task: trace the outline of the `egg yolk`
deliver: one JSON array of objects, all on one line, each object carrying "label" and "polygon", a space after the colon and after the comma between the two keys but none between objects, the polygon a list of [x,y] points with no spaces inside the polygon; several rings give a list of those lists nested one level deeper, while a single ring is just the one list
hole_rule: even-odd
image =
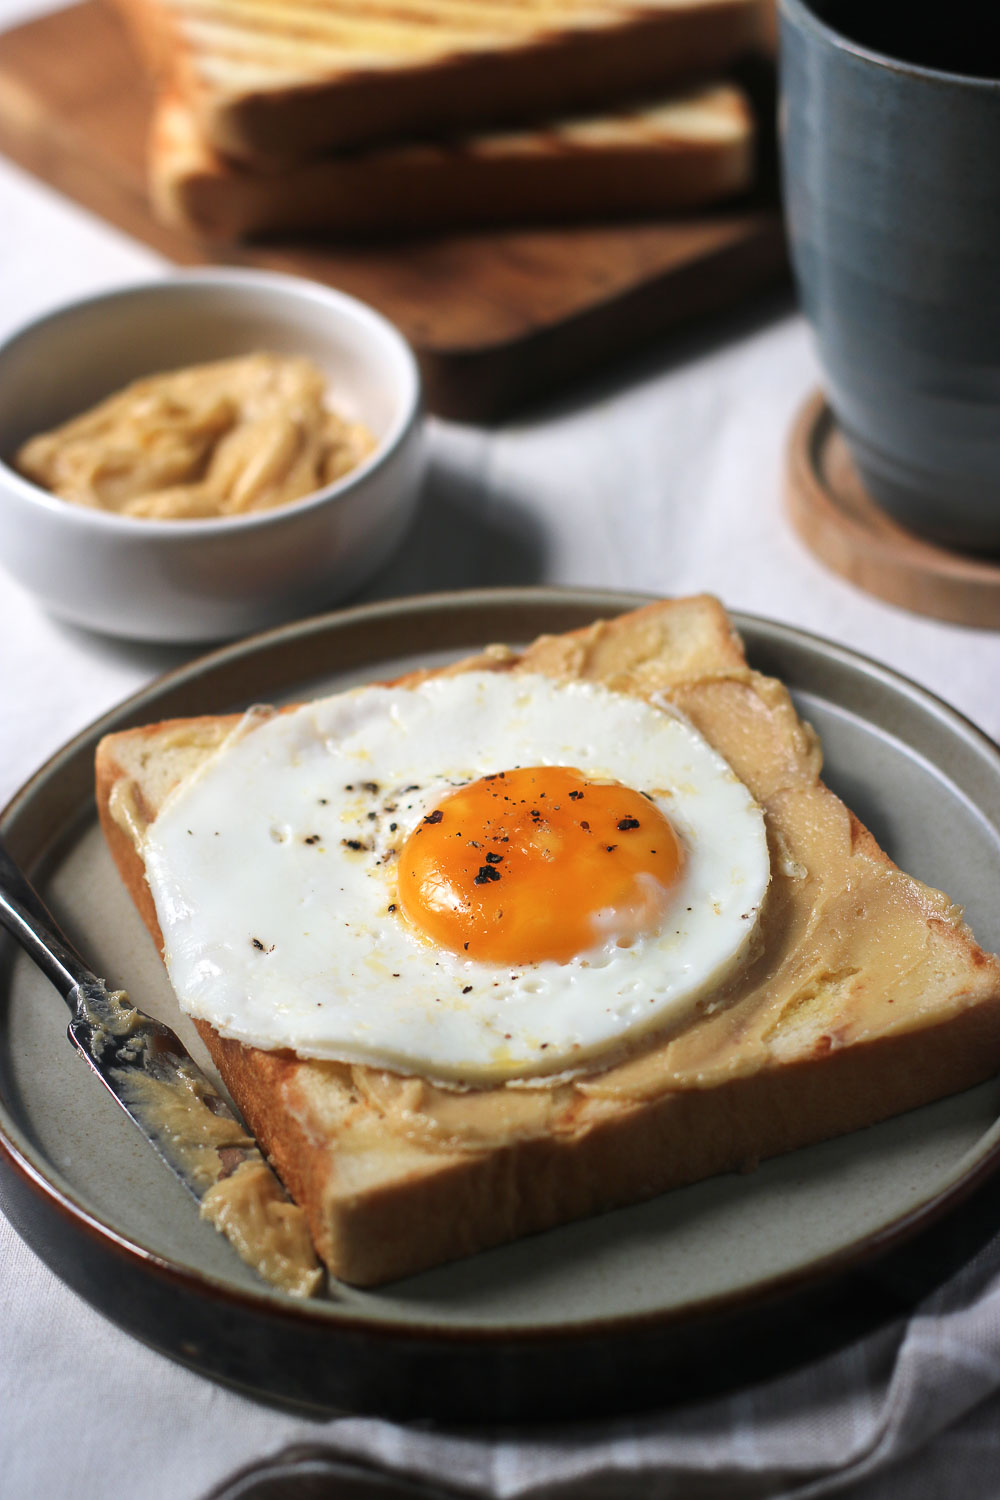
[{"label": "egg yolk", "polygon": [[612,940],[625,947],[641,934],[655,930],[671,900],[684,857],[672,825],[646,796],[619,784],[589,779],[573,767],[552,766],[513,769],[486,776],[448,794],[411,832],[401,850],[398,868],[398,901],[404,917],[431,942],[474,959],[501,964],[567,960]]}]

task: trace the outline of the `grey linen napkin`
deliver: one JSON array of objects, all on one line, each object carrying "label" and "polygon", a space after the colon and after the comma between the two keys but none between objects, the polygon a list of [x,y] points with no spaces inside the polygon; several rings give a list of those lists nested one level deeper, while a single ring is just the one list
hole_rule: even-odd
[{"label": "grey linen napkin", "polygon": [[[321,1425],[313,1442],[274,1455],[212,1492],[221,1500],[314,1500],[327,1495],[345,1499],[470,1496],[504,1500],[755,1500],[759,1497],[792,1497],[801,1500],[837,1495],[866,1500],[917,1500],[958,1492],[965,1499],[1000,1496],[1000,1239],[995,1238],[909,1311],[823,1359],[743,1391],[657,1413],[603,1422],[495,1433],[398,1425],[349,1416]],[[892,1297],[921,1259],[943,1253],[940,1231],[914,1256],[890,1257],[867,1274]],[[970,1227],[967,1214],[957,1220],[959,1234]],[[359,1460],[366,1466],[357,1476],[350,1462]]]}]

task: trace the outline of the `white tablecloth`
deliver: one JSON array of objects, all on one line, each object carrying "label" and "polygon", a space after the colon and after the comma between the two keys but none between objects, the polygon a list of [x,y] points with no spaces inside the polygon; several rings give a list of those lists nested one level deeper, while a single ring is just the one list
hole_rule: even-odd
[{"label": "white tablecloth", "polygon": [[[801,626],[873,655],[944,697],[993,736],[1000,736],[1000,636],[923,619],[872,600],[826,571],[791,534],[781,503],[784,446],[793,414],[819,377],[806,327],[786,296],[774,295],[667,342],[658,350],[498,429],[431,423],[432,464],[419,521],[401,553],[364,597],[503,583],[556,583],[672,593],[713,590],[730,606]],[[234,1469],[294,1441],[317,1440],[317,1430],[226,1392],[126,1338],[60,1283],[0,1220],[0,1494],[7,1500],[71,1493],[75,1496],[195,1497]],[[50,753],[100,713],[188,653],[100,638],[48,619],[15,581],[0,577],[0,806]],[[64,299],[166,270],[159,258],[0,160],[0,335]],[[775,1493],[792,1475],[774,1466],[773,1433],[750,1393],[732,1403],[616,1432],[620,1466],[645,1465],[650,1487],[580,1488],[579,1494],[691,1494],[694,1468],[676,1468],[669,1483],[654,1457],[666,1436],[698,1447],[709,1434],[731,1494]],[[592,1432],[552,1447],[507,1443],[490,1450],[457,1439],[444,1451],[378,1422],[356,1419],[331,1432],[344,1451],[369,1452],[386,1463],[457,1476],[476,1493],[537,1493],[542,1479],[563,1484],[592,1451]],[[816,1473],[846,1457],[845,1440],[878,1447],[859,1410],[817,1370],[792,1394],[804,1407],[798,1474]],[[923,1422],[906,1406],[918,1447],[940,1421],[981,1400],[1000,1384],[1000,1334],[979,1351],[960,1321],[964,1298],[990,1297],[995,1264],[988,1260],[947,1312],[967,1357],[947,1391],[927,1393],[936,1420]],[[968,1485],[981,1470],[984,1485],[965,1492],[995,1496],[1000,1482],[989,1480],[997,1402],[979,1423],[939,1440],[911,1470],[924,1476],[946,1472],[958,1451],[980,1455],[962,1470]],[[882,1394],[907,1379],[897,1357],[913,1328],[890,1334],[877,1351]],[[115,1410],[128,1409],[144,1439],[139,1468],[131,1441],[123,1446]],[[0,25],[12,24],[43,5],[0,0]],[[95,1387],[105,1398],[96,1412],[79,1395]],[[754,1472],[763,1488],[743,1489],[736,1475]],[[884,1490],[884,1494],[935,1493],[932,1488]],[[61,1440],[71,1410],[74,1441]]]}]

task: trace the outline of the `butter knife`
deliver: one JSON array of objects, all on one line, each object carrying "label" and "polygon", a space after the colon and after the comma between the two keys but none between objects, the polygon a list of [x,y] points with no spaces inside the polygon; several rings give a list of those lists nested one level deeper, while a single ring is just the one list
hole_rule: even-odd
[{"label": "butter knife", "polygon": [[124,991],[108,989],[73,950],[35,889],[0,842],[0,921],[61,994],[72,1012],[67,1034],[73,1045],[164,1162],[199,1203],[201,1215],[210,1220],[261,1278],[295,1296],[309,1296],[319,1289],[323,1278],[302,1212],[294,1206],[235,1112],[201,1071],[172,1029],[135,1008]]}]

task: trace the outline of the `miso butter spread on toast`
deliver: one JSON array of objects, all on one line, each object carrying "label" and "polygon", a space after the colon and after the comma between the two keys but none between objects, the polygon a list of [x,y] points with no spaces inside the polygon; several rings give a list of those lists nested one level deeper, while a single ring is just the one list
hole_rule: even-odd
[{"label": "miso butter spread on toast", "polygon": [[[462,1086],[455,1078],[361,1060],[300,1058],[290,1051],[247,1045],[201,1020],[197,1023],[229,1088],[295,1198],[306,1210],[317,1248],[335,1276],[370,1285],[858,1127],[982,1080],[1000,1068],[1000,961],[980,950],[950,900],[900,872],[820,778],[820,749],[780,683],[752,671],[720,605],[703,597],[667,601],[566,636],[542,638],[520,654],[494,650],[447,672],[492,673],[516,685],[542,678],[574,691],[591,683],[652,713],[682,712],[762,813],[769,855],[770,880],[749,940],[733,964],[683,1012],[621,1034],[622,1049],[552,1075]],[[179,783],[195,778],[233,723],[209,718],[132,730],[103,741],[98,757],[98,799],[109,847],[154,937],[161,927],[144,872],[145,835]],[[481,862],[470,868],[471,895],[503,891],[504,846],[484,842]],[[523,813],[544,847],[561,825],[529,796]],[[644,830],[643,816],[628,809],[602,841],[612,846]],[[435,837],[446,831],[451,804],[445,799],[420,812]],[[387,965],[389,1003],[407,1004],[406,973]],[[328,829],[301,829],[288,818],[288,835],[321,836],[299,852],[321,856]],[[613,767],[577,767],[608,787]],[[233,934],[260,941],[265,965],[273,933]],[[573,802],[579,829],[588,786],[566,786],[584,794]],[[358,775],[359,806],[377,775]],[[697,835],[678,817],[682,845]],[[530,988],[512,1002],[530,1013]],[[643,980],[631,998],[649,1003]],[[386,910],[383,922],[410,920]],[[657,796],[663,786],[633,788]]]}]

